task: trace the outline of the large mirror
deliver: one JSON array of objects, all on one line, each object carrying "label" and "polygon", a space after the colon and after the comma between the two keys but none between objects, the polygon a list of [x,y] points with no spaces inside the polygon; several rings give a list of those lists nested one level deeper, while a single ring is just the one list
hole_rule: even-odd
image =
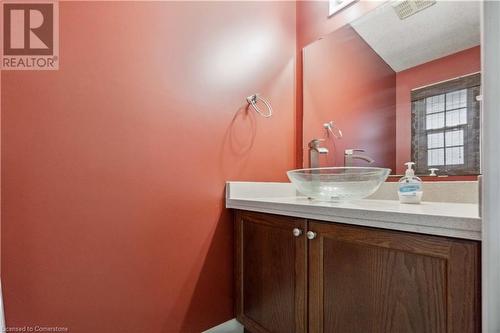
[{"label": "large mirror", "polygon": [[405,162],[412,161],[416,163],[417,174],[426,175],[433,173],[441,176],[456,175],[476,175],[480,173],[480,72],[481,68],[480,45],[480,2],[473,1],[387,1],[365,15],[304,48],[303,53],[303,127],[304,166],[308,166],[309,144],[316,139],[321,139],[321,145],[328,149],[328,153],[321,157],[321,166],[366,165],[390,167],[395,175],[404,173]]}]

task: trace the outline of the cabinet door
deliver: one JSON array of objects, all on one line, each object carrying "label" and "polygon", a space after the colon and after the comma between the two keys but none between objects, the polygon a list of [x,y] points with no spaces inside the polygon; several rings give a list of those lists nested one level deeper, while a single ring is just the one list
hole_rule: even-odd
[{"label": "cabinet door", "polygon": [[480,332],[480,292],[479,277],[480,255],[478,242],[377,229],[309,221],[309,230],[316,232],[316,238],[309,242],[309,332],[342,333],[437,333],[450,332],[457,333]]},{"label": "cabinet door", "polygon": [[[245,327],[247,331],[254,333],[272,332],[277,333],[302,333],[306,331],[306,263],[307,257],[305,232],[306,220],[301,219],[264,214],[244,212],[237,212],[235,224],[236,268],[235,274],[236,284],[236,312],[237,318]],[[299,229],[301,234],[296,237],[293,233],[294,228]]]}]

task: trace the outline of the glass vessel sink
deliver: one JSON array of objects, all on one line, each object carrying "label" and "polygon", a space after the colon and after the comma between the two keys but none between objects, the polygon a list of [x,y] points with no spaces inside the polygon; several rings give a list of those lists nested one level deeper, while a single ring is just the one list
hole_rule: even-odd
[{"label": "glass vessel sink", "polygon": [[391,171],[390,169],[373,167],[330,167],[326,168],[316,168],[292,170],[287,172],[288,177],[300,193],[310,198],[331,201],[343,201],[360,199],[368,197],[375,192],[386,179]]}]

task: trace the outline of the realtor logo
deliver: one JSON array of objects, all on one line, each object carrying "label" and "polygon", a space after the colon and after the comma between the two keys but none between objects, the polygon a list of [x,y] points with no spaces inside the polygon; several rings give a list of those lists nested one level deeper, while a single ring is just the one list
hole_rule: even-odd
[{"label": "realtor logo", "polygon": [[13,0],[9,1],[2,1],[1,10],[1,16],[3,20],[1,37],[2,36],[1,66],[3,70],[54,70],[58,69],[59,58],[58,57],[58,3],[55,1],[26,1]]}]

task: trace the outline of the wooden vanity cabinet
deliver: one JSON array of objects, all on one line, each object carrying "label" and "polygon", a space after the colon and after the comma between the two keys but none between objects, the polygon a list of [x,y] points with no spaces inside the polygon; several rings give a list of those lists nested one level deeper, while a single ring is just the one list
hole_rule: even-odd
[{"label": "wooden vanity cabinet", "polygon": [[307,303],[307,253],[306,249],[307,239],[302,235],[306,229],[306,220],[281,216],[237,211],[235,225],[235,254],[236,258],[235,273],[236,301],[235,307],[237,320],[243,324],[247,332],[258,333],[276,332],[289,333],[306,333]]},{"label": "wooden vanity cabinet", "polygon": [[[457,333],[480,332],[480,242],[472,241],[302,219],[266,214],[237,211],[236,216],[236,318],[245,326],[246,332],[259,333],[291,333],[295,332],[326,333]],[[293,228],[301,229],[302,233],[296,237]]]},{"label": "wooden vanity cabinet", "polygon": [[317,237],[309,242],[309,280],[309,332],[398,333],[436,333],[447,332],[452,333],[480,332],[480,255],[478,242],[356,226],[309,221],[308,229],[316,233]]}]

